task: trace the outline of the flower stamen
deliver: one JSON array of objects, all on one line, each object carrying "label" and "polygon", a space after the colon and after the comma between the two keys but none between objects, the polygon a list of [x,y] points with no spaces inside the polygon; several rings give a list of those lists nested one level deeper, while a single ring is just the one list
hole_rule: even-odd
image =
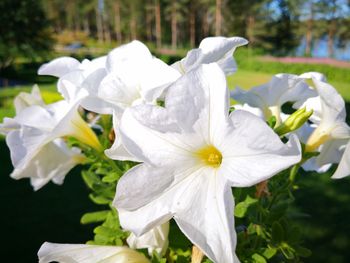
[{"label": "flower stamen", "polygon": [[199,158],[201,161],[205,163],[205,165],[211,166],[215,168],[219,167],[221,165],[222,161],[222,155],[220,151],[216,149],[213,145],[209,145],[197,151],[196,154]]}]

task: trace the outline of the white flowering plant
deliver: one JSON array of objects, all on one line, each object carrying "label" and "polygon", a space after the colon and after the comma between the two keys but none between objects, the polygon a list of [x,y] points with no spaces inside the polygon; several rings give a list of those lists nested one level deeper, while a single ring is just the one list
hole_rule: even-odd
[{"label": "white flowering plant", "polygon": [[[240,262],[300,262],[311,253],[304,245],[302,231],[295,223],[290,208],[294,201],[293,194],[300,169],[327,172],[333,164],[338,164],[333,180],[350,175],[350,129],[345,120],[345,102],[321,73],[308,72],[301,75],[277,74],[269,82],[246,91],[238,88],[229,91],[226,77],[237,69],[233,54],[236,48],[249,42],[239,37],[211,37],[203,40],[197,49],[190,50],[186,57],[170,66],[153,56],[146,46],[137,40],[114,49],[106,56],[80,62],[71,57],[61,57],[41,66],[38,74],[58,77],[57,88],[63,100],[50,104],[45,104],[36,85],[30,93],[22,93],[15,98],[16,114],[15,118],[5,118],[0,127],[0,132],[5,135],[14,168],[10,176],[15,179],[28,178],[35,191],[51,182],[62,185],[65,177],[75,165],[83,165],[82,178],[91,192],[89,196],[91,201],[101,206],[100,210],[83,214],[81,224],[95,224],[93,239],[84,244],[58,244],[45,242],[38,252],[39,262],[92,262],[215,262],[219,263]],[[291,114],[283,113],[282,106],[288,103]]]}]

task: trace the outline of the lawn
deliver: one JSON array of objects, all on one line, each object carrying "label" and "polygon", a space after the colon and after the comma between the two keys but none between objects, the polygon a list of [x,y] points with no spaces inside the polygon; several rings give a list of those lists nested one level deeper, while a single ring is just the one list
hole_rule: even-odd
[{"label": "lawn", "polygon": [[[80,243],[92,238],[92,226],[81,226],[79,222],[81,214],[89,211],[93,211],[97,208],[87,199],[88,191],[80,177],[78,168],[70,173],[62,187],[50,184],[37,192],[33,192],[27,180],[15,181],[9,177],[12,168],[7,147],[4,140],[0,138],[0,162],[1,166],[0,189],[0,197],[2,201],[2,214],[1,219],[3,245],[2,250],[2,258],[4,262],[36,262],[36,252],[43,241]],[[299,189],[295,191],[296,202],[295,215],[298,215],[297,220],[303,228],[305,236],[305,246],[314,251],[313,255],[303,262],[347,263],[350,256],[350,190],[350,178],[343,180],[329,180],[330,173],[322,175],[311,173],[301,173],[299,177]],[[263,73],[255,73],[244,70],[239,70],[236,74],[229,77],[228,81],[230,89],[236,86],[247,88],[267,82],[271,78],[271,74]],[[5,116],[14,116],[14,111],[12,105],[12,101],[15,95],[22,91],[30,91],[31,85],[14,88],[0,89],[0,121]],[[41,88],[45,102],[51,102],[60,98],[55,91],[55,84],[42,84]],[[350,94],[347,83],[331,82],[348,102],[350,100]]]}]

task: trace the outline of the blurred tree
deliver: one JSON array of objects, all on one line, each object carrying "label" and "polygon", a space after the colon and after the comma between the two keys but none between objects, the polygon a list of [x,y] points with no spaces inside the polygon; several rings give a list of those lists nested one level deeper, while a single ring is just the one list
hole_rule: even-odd
[{"label": "blurred tree", "polygon": [[[166,20],[170,21],[171,39],[171,46],[173,50],[177,49],[178,45],[179,39],[186,31],[187,33],[187,26],[181,27],[183,29],[179,32],[178,30],[179,26],[183,24],[187,24],[189,19],[188,15],[188,11],[190,4],[191,0],[165,0],[164,3],[165,5],[164,12]],[[187,42],[189,37],[185,37],[185,42]]]},{"label": "blurred tree", "polygon": [[282,56],[290,54],[300,42],[300,38],[297,34],[297,30],[299,18],[298,10],[302,1],[296,0],[277,0],[273,2],[274,8],[276,13],[270,15],[269,21],[266,25],[267,30],[270,32],[261,38],[261,39],[269,44],[265,47],[272,55]]},{"label": "blurred tree", "polygon": [[162,37],[161,20],[161,14],[160,1],[158,0],[154,0],[155,19],[156,36],[156,40],[157,48],[161,48],[162,42]]},{"label": "blurred tree", "polygon": [[346,1],[342,0],[319,0],[320,12],[322,16],[327,22],[326,32],[327,36],[327,40],[328,56],[330,57],[334,57],[334,43],[335,37],[339,37],[338,28],[343,21],[345,21],[345,17],[348,16],[349,9],[345,8],[347,3]]},{"label": "blurred tree", "polygon": [[51,47],[53,43],[53,40],[51,36],[50,24],[42,7],[41,1],[33,0],[0,0],[0,10],[1,14],[0,19],[0,70],[10,65],[16,57],[23,56],[34,60],[39,56],[44,55]]},{"label": "blurred tree", "polygon": [[215,35],[217,36],[221,35],[222,19],[222,0],[216,0],[216,4],[215,19]]},{"label": "blurred tree", "polygon": [[266,25],[270,18],[271,14],[270,10],[268,10],[268,4],[273,1],[269,0],[248,0],[244,1],[228,1],[228,8],[229,16],[225,20],[227,21],[228,27],[229,32],[233,32],[237,35],[241,35],[249,39],[249,47],[264,46],[264,39],[266,35],[270,34],[270,29]]}]

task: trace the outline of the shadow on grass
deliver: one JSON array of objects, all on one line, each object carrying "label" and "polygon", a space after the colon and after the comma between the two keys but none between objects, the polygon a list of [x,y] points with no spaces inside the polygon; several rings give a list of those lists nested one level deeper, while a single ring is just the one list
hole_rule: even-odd
[{"label": "shadow on grass", "polygon": [[295,192],[296,200],[295,205],[300,212],[307,214],[305,218],[299,221],[304,231],[305,242],[305,246],[311,249],[313,253],[311,257],[306,259],[305,262],[313,262],[344,263],[349,262],[350,250],[350,177],[339,180],[329,179],[334,169],[330,172],[322,175],[315,173],[301,173],[299,180],[300,190]]},{"label": "shadow on grass", "polygon": [[0,137],[0,165],[1,169],[0,186],[1,212],[0,218],[1,234],[1,262],[38,262],[36,254],[41,244],[46,241],[61,243],[84,243],[94,237],[92,233],[93,225],[84,226],[80,224],[80,218],[82,214],[100,209],[96,206],[92,204],[88,198],[88,191],[80,176],[79,169],[75,169],[67,176],[63,186],[58,186],[51,183],[47,185],[37,192],[33,191],[27,179],[22,179],[17,181],[9,177],[12,170],[9,152],[4,140]]}]

